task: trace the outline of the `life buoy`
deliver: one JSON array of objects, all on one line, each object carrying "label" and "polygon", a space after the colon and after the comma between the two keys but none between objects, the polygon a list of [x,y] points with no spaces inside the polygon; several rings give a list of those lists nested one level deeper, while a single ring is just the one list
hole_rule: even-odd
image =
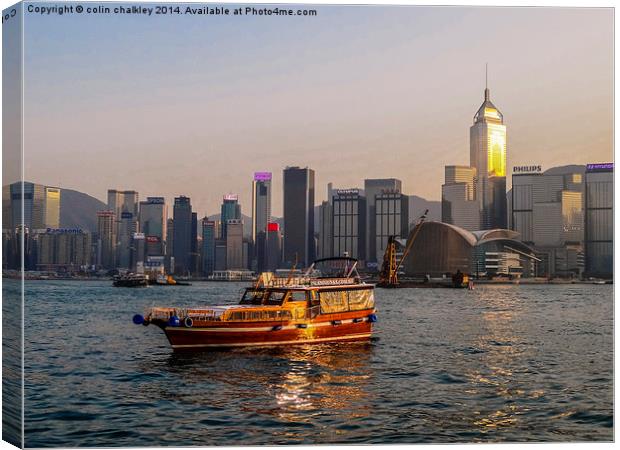
[{"label": "life buoy", "polygon": [[184,319],[184,323],[185,327],[190,328],[193,326],[193,319],[189,316]]}]

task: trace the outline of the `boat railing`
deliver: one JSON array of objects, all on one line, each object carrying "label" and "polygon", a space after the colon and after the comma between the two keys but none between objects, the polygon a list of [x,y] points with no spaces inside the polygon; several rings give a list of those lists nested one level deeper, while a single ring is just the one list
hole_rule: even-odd
[{"label": "boat railing", "polygon": [[221,310],[207,309],[198,309],[177,308],[155,307],[150,309],[149,314],[150,318],[153,319],[169,320],[172,316],[176,316],[180,318],[190,317],[194,320],[204,320],[206,321],[221,320],[222,312]]},{"label": "boat railing", "polygon": [[283,278],[273,277],[262,282],[262,287],[272,287],[279,288],[301,286],[305,287],[322,286],[331,286],[346,285],[359,284],[360,282],[359,278],[349,277],[335,277],[317,278],[302,276],[297,276],[299,277]]}]

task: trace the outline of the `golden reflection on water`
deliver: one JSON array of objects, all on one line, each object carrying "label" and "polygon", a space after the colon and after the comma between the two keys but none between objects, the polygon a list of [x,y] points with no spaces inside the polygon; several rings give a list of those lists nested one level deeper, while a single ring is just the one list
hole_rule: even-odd
[{"label": "golden reflection on water", "polygon": [[369,415],[368,408],[361,405],[367,394],[366,388],[371,375],[368,366],[370,351],[368,345],[354,345],[347,348],[325,346],[321,347],[301,347],[292,351],[290,358],[293,365],[283,378],[269,387],[275,391],[275,399],[279,409],[273,412],[280,418],[289,421],[297,421],[308,420],[308,411],[318,414],[328,411],[335,411],[352,419]]},{"label": "golden reflection on water", "polygon": [[482,351],[478,360],[478,367],[467,374],[472,387],[465,391],[477,396],[482,391],[493,390],[498,399],[503,399],[506,403],[500,408],[486,412],[475,411],[472,420],[473,425],[480,431],[484,433],[500,427],[515,427],[519,421],[519,416],[529,409],[521,403],[524,398],[537,398],[545,394],[542,390],[534,390],[529,393],[520,388],[519,382],[514,373],[515,359],[522,356],[528,350],[522,346],[518,322],[525,306],[511,292],[504,296],[501,289],[490,289],[481,295],[480,302],[487,310],[481,314],[478,324],[480,331],[473,343],[474,347]]},{"label": "golden reflection on water", "polygon": [[[288,422],[309,423],[315,415],[331,413],[351,419],[370,416],[367,388],[371,379],[370,362],[372,346],[367,343],[340,345],[299,346],[287,348],[271,348],[234,352],[219,352],[210,354],[184,355],[171,355],[168,364],[168,370],[175,372],[195,387],[193,394],[185,397],[189,403],[219,405],[208,392],[198,393],[200,386],[211,385],[215,382],[228,386],[228,396],[234,398],[243,395],[247,400],[238,406],[241,411],[275,417]],[[258,402],[254,400],[258,396],[249,392],[258,389],[274,400]],[[164,393],[158,392],[163,398],[179,398],[179,391]],[[263,364],[270,364],[268,370]],[[224,397],[220,391],[218,397]]]}]

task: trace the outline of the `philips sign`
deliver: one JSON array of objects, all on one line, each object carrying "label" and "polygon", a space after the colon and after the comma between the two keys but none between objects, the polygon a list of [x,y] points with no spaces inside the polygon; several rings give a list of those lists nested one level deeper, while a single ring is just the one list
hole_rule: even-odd
[{"label": "philips sign", "polygon": [[528,166],[514,166],[513,169],[513,173],[517,174],[521,173],[525,174],[534,173],[541,173],[542,171],[542,166],[540,165],[532,165]]}]

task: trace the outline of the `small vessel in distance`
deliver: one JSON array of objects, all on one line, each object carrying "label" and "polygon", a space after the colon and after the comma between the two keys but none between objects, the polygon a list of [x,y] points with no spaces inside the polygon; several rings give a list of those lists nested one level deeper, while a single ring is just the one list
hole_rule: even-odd
[{"label": "small vessel in distance", "polygon": [[175,280],[171,275],[159,274],[154,278],[149,277],[149,284],[168,286],[187,286],[191,285],[191,283]]},{"label": "small vessel in distance", "polygon": [[136,273],[125,273],[116,275],[112,278],[113,282],[113,286],[118,287],[144,287],[148,286],[149,279],[148,275]]},{"label": "small vessel in distance", "polygon": [[[172,307],[154,307],[147,310],[145,316],[137,314],[132,318],[135,324],[155,324],[164,331],[173,349],[178,350],[197,350],[255,346],[279,346],[346,341],[367,341],[371,338],[373,323],[377,321],[374,297],[374,285],[362,281],[357,270],[357,259],[345,257],[316,260],[303,275],[278,278],[269,272],[261,274],[255,285],[246,288],[239,304],[188,308]],[[319,276],[311,276],[319,264],[325,263],[339,266],[340,275],[326,276],[323,270]]]}]

